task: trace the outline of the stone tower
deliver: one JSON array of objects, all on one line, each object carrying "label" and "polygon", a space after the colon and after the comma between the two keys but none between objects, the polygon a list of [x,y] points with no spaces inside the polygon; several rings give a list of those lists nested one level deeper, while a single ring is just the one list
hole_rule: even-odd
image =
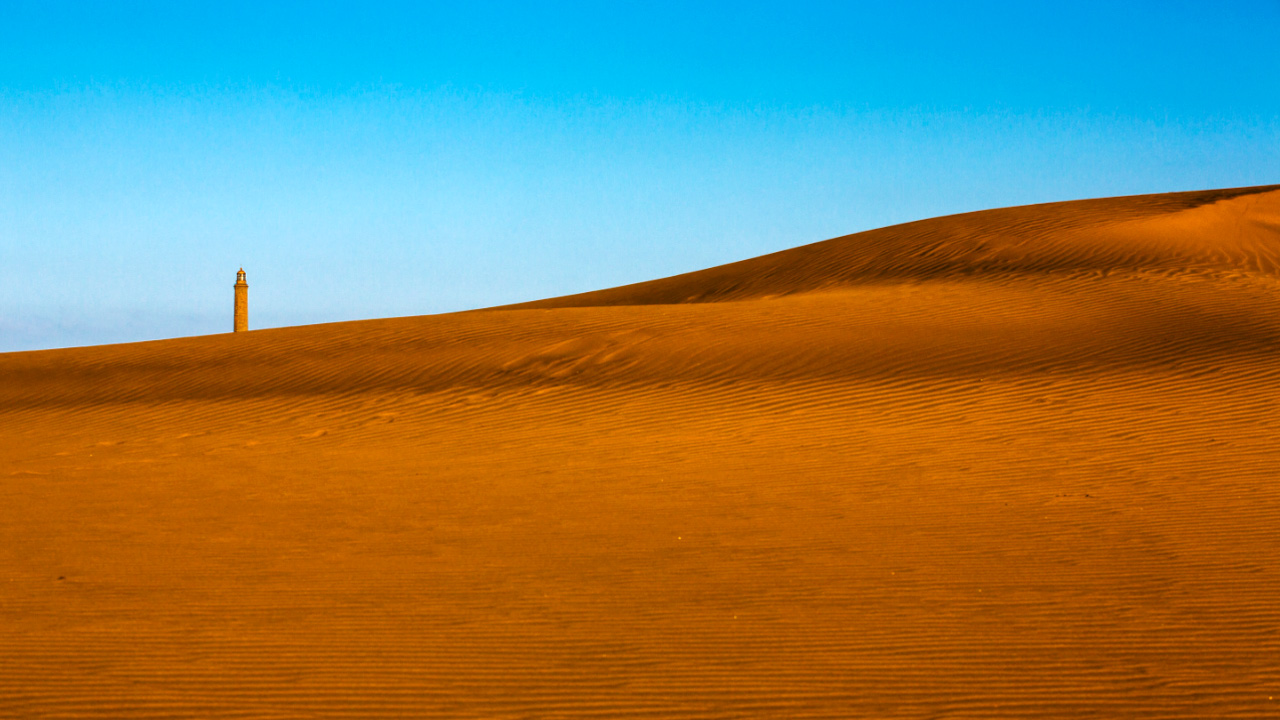
[{"label": "stone tower", "polygon": [[245,272],[242,267],[237,274],[237,281],[234,287],[234,332],[244,332],[248,330],[248,286]]}]

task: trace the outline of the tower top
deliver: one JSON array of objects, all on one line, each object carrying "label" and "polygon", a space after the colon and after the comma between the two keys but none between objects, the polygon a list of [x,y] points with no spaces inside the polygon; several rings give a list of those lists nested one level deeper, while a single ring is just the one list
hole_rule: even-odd
[{"label": "tower top", "polygon": [[242,267],[241,267],[237,273],[236,278],[238,284],[246,284],[246,274]]}]

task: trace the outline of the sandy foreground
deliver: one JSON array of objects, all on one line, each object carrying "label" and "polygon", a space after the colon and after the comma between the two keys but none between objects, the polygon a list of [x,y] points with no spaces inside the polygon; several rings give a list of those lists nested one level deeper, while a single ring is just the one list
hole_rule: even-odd
[{"label": "sandy foreground", "polygon": [[620,718],[1280,718],[1280,188],[1256,188],[1062,203],[982,212],[886,228],[650,283],[497,310],[291,328],[133,344],[0,355],[0,718]]}]

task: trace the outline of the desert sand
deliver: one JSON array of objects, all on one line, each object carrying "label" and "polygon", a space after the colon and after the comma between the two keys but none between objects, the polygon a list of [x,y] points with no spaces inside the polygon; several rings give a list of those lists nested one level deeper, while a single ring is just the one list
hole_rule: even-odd
[{"label": "desert sand", "polygon": [[620,718],[1280,718],[1280,186],[1069,202],[978,212],[869,231],[673,278],[505,308],[0,356],[0,716],[23,718]]}]

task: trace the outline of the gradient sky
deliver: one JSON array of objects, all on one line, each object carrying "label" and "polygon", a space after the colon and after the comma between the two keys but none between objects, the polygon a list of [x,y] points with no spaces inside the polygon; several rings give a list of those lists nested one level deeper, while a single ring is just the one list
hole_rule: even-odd
[{"label": "gradient sky", "polygon": [[1280,170],[1280,2],[884,3],[643,3],[541,4],[50,2],[3,1],[0,5],[0,254],[7,278],[0,286],[0,351],[139,340],[229,331],[235,269],[249,272],[252,327],[445,312],[589,290],[679,273],[883,225],[984,208],[1089,197],[1279,183]]}]

